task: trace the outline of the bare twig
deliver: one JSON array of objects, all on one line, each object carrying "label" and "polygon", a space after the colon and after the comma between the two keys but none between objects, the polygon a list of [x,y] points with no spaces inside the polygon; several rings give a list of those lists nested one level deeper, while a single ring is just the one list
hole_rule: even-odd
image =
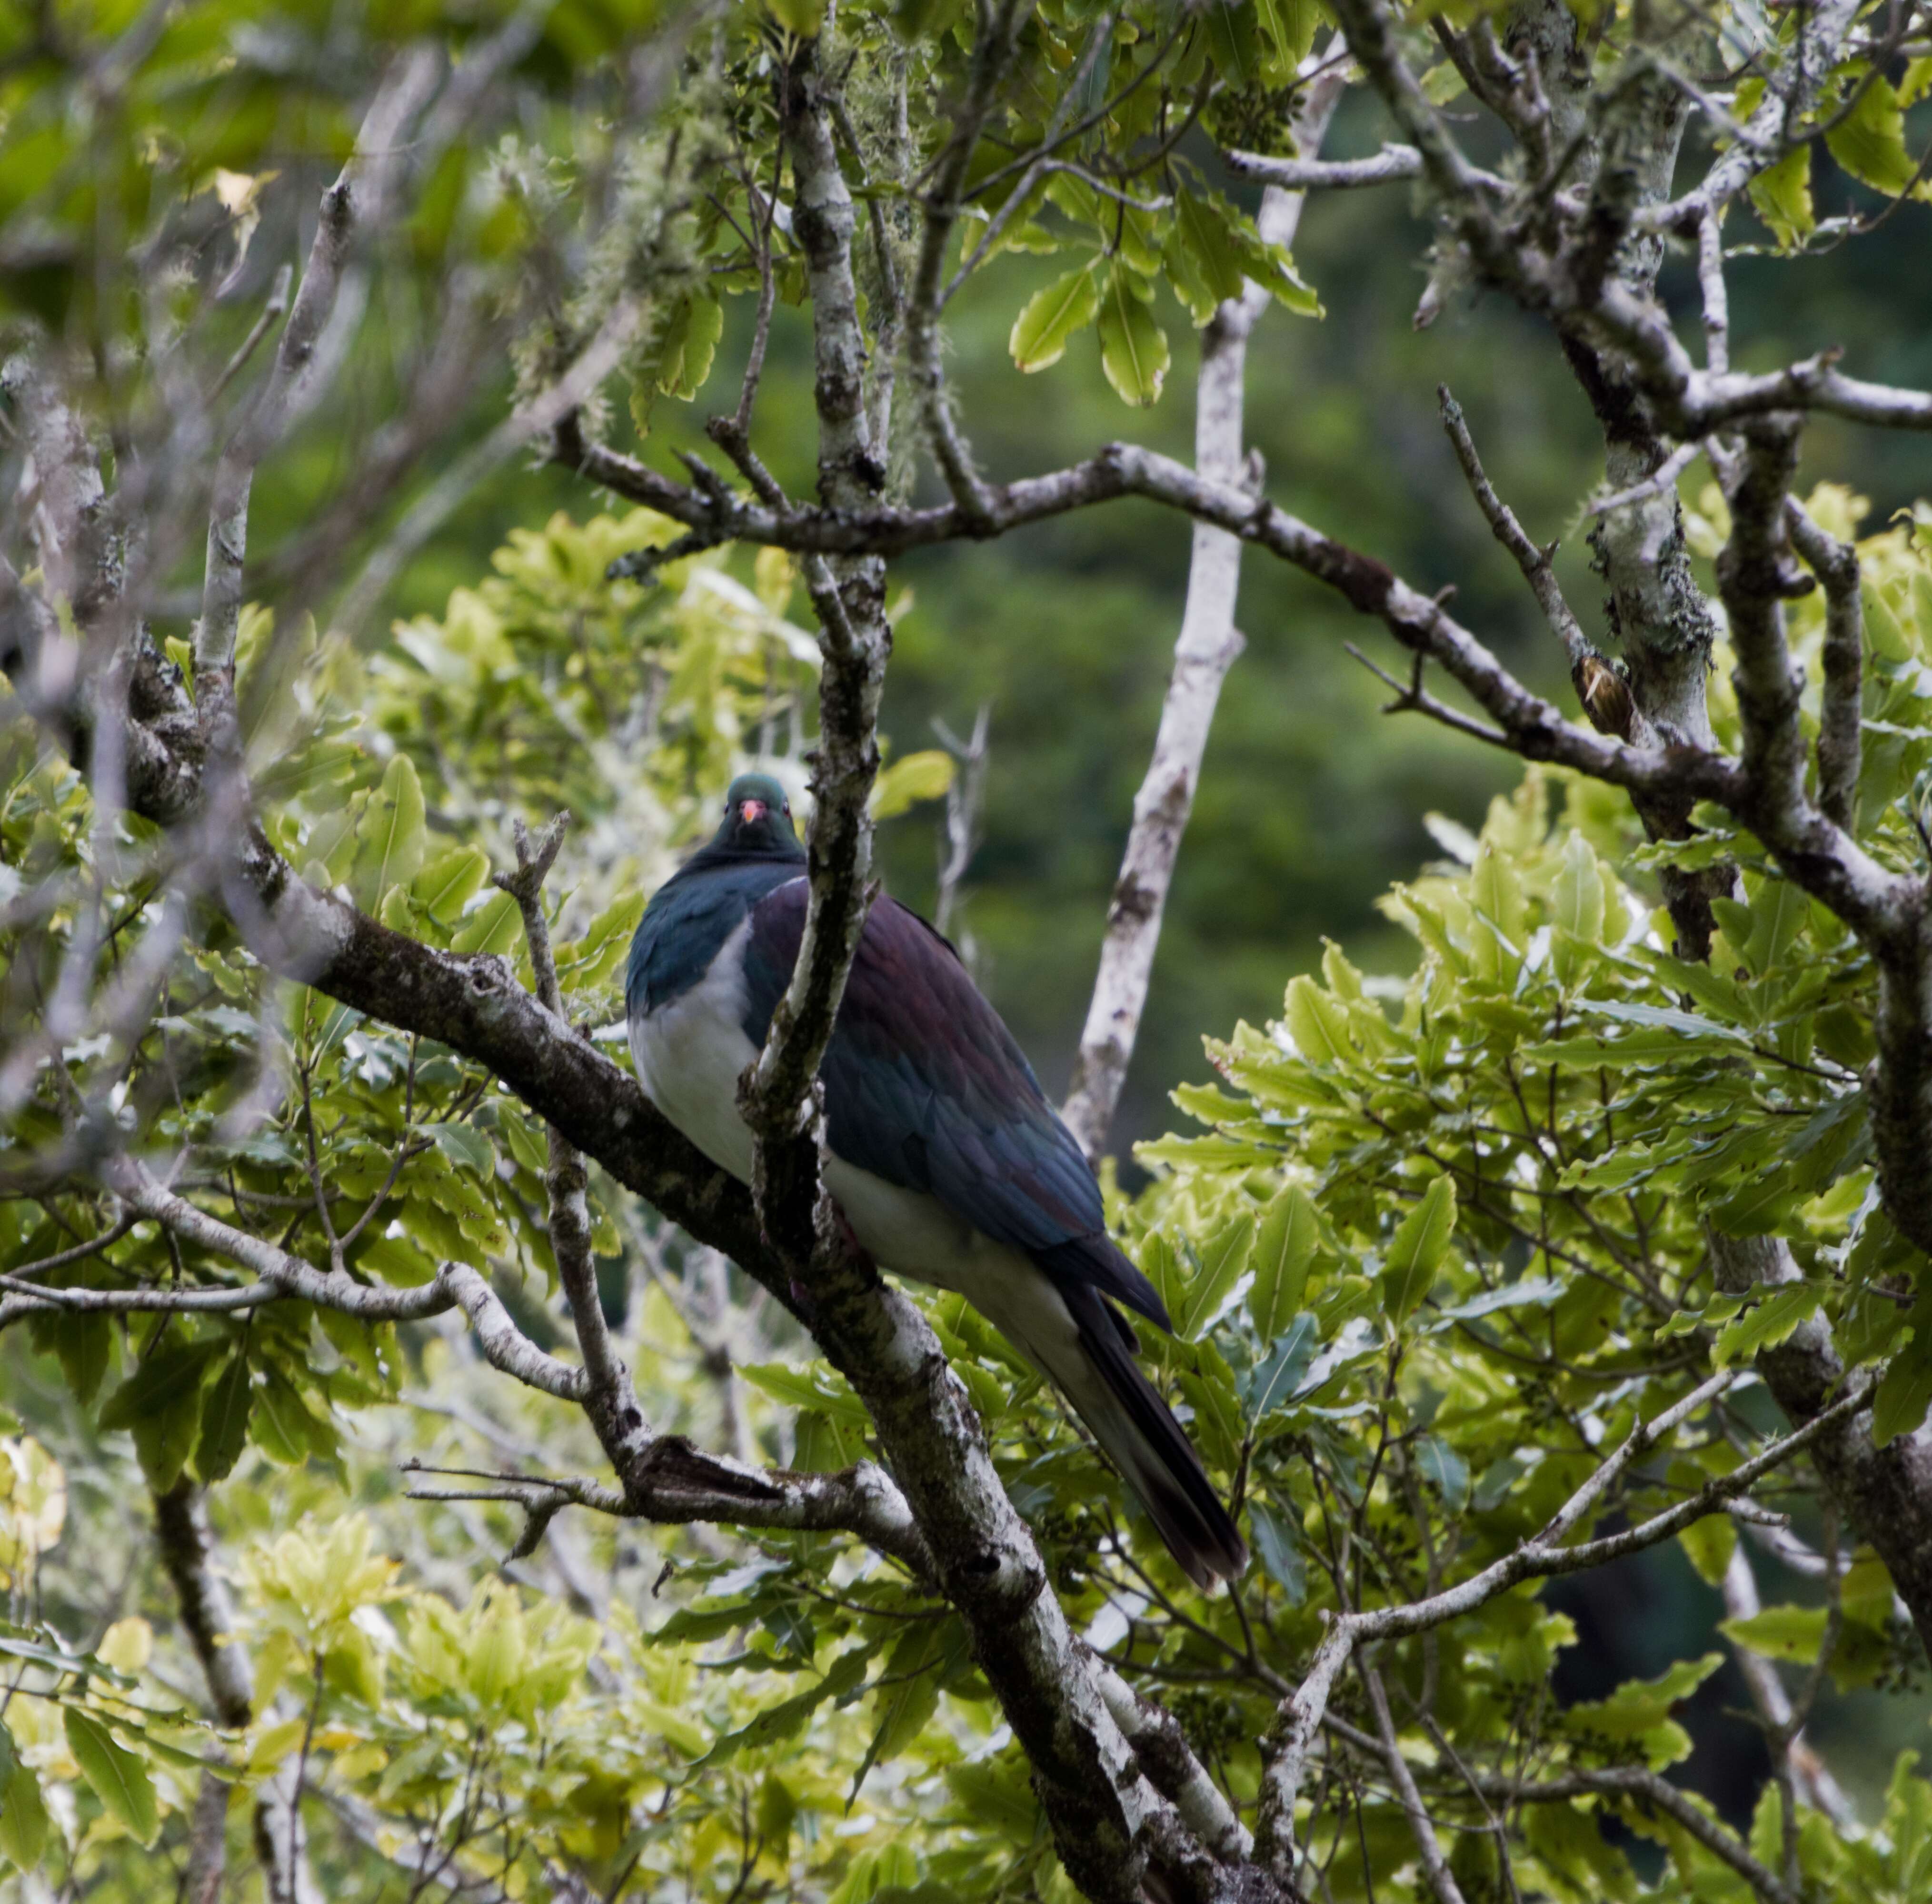
[{"label": "bare twig", "polygon": [[1519,1782],[1478,1774],[1480,1788],[1485,1796],[1514,1804],[1566,1803],[1586,1796],[1616,1796],[1663,1813],[1739,1876],[1768,1904],[1800,1904],[1799,1897],[1758,1860],[1737,1836],[1710,1817],[1693,1799],[1656,1774],[1641,1767],[1618,1767],[1601,1769],[1579,1769],[1542,1782]]},{"label": "bare twig", "polygon": [[934,918],[934,927],[944,935],[949,931],[962,883],[977,847],[988,763],[988,741],[991,706],[984,703],[978,711],[970,739],[961,742],[940,723],[935,722],[940,736],[955,758],[956,771],[947,789],[946,814]]},{"label": "bare twig", "polygon": [[1832,823],[1849,832],[1853,825],[1862,757],[1862,711],[1864,631],[1859,560],[1856,547],[1832,537],[1819,526],[1794,497],[1786,498],[1789,530],[1797,551],[1822,585],[1826,604],[1826,625],[1822,655],[1822,691],[1816,753],[1819,807]]},{"label": "bare twig", "polygon": [[428,46],[406,48],[365,115],[356,148],[338,178],[324,195],[316,232],[270,376],[219,461],[212,496],[202,611],[194,640],[198,698],[232,693],[233,651],[242,593],[250,494],[255,469],[286,428],[297,386],[306,373],[334,307],[358,215],[378,222],[385,214],[389,186],[399,166],[404,131],[425,101],[436,77],[437,58]]},{"label": "bare twig", "polygon": [[1324,161],[1317,157],[1289,158],[1234,150],[1222,154],[1229,168],[1234,174],[1294,191],[1353,189],[1418,178],[1424,171],[1420,153],[1412,146],[1385,143],[1375,156],[1358,160]]},{"label": "bare twig", "polygon": [[1558,1544],[1632,1464],[1730,1386],[1736,1372],[1724,1370],[1650,1421],[1638,1424],[1616,1453],[1598,1466],[1538,1534],[1468,1579],[1420,1600],[1335,1616],[1298,1689],[1282,1705],[1264,1745],[1264,1786],[1256,1834],[1258,1855],[1284,1876],[1292,1873],[1294,1807],[1307,1754],[1322,1722],[1336,1678],[1361,1642],[1418,1634],[1469,1612],[1523,1580],[1584,1570],[1658,1543],[1744,1493],[1757,1479],[1816,1441],[1836,1423],[1869,1403],[1870,1383],[1862,1379],[1801,1429],[1768,1445],[1730,1474],[1715,1480],[1676,1505],[1620,1532],[1569,1548]]},{"label": "bare twig", "polygon": [[1382,1749],[1382,1756],[1417,1847],[1424,1873],[1439,1904],[1465,1904],[1464,1897],[1453,1873],[1401,1748],[1381,1675],[1373,1666],[1358,1660],[1359,1670],[1376,1721]]},{"label": "bare twig", "polygon": [[269,297],[254,326],[230,358],[210,392],[208,400],[211,404],[216,401],[250,359],[262,341],[287,311],[292,277],[292,267],[285,263],[278,267],[273,280]]},{"label": "bare twig", "polygon": [[[1842,1828],[1856,1825],[1856,1809],[1824,1762],[1804,1741],[1800,1729],[1793,1727],[1792,1706],[1773,1661],[1735,1641],[1732,1647],[1753,1702],[1763,1723],[1775,1757],[1781,1744],[1796,1796],[1802,1803],[1826,1812]],[[1749,1558],[1741,1541],[1734,1549],[1721,1585],[1727,1615],[1732,1621],[1748,1621],[1757,1615],[1762,1606]]]},{"label": "bare twig", "polygon": [[1461,408],[1445,385],[1437,387],[1443,424],[1480,509],[1495,536],[1516,562],[1574,669],[1597,652],[1585,637],[1556,580],[1552,565],[1556,544],[1539,547],[1525,532],[1511,509],[1500,499],[1486,475]]}]

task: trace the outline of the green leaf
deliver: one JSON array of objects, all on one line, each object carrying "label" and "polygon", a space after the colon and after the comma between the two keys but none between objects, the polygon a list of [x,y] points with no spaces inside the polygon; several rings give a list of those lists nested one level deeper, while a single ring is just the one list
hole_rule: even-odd
[{"label": "green leaf", "polygon": [[943,1654],[955,1645],[963,1654],[963,1633],[952,1622],[921,1621],[901,1636],[887,1658],[874,1705],[878,1723],[856,1771],[848,1798],[848,1807],[856,1799],[872,1766],[894,1759],[921,1735],[936,1710],[946,1666]]},{"label": "green leaf", "polygon": [[1246,1304],[1260,1340],[1274,1342],[1300,1308],[1318,1237],[1318,1222],[1312,1200],[1300,1185],[1291,1185],[1274,1199],[1262,1216],[1250,1257],[1253,1275]]},{"label": "green leaf", "polygon": [[424,797],[414,765],[407,755],[399,752],[392,759],[356,829],[358,845],[349,883],[364,909],[374,910],[392,886],[410,885],[422,868],[427,833]]},{"label": "green leaf", "polygon": [[442,855],[422,868],[411,884],[411,896],[418,907],[441,925],[453,926],[472,898],[482,889],[489,876],[489,857],[479,847],[464,845]]},{"label": "green leaf", "polygon": [[1250,1505],[1250,1520],[1256,1551],[1269,1576],[1281,1588],[1291,1607],[1299,1607],[1306,1598],[1306,1560],[1298,1536],[1287,1515],[1280,1514],[1258,1501]]},{"label": "green leaf", "polygon": [[1436,1487],[1442,1495],[1445,1509],[1451,1516],[1460,1514],[1468,1503],[1471,1491],[1471,1478],[1466,1462],[1442,1436],[1430,1435],[1418,1438],[1414,1448],[1417,1468],[1424,1480]]},{"label": "green leaf", "polygon": [[64,1708],[64,1725],[68,1744],[86,1781],[111,1816],[143,1845],[152,1841],[158,1827],[158,1809],[155,1794],[145,1765],[112,1738],[106,1726],[88,1712],[71,1705]]},{"label": "green leaf", "polygon": [[1707,1516],[1682,1531],[1678,1540],[1697,1573],[1709,1586],[1721,1587],[1736,1548],[1737,1538],[1736,1525],[1726,1513],[1719,1513]]},{"label": "green leaf", "polygon": [[421,1126],[422,1133],[430,1137],[438,1150],[453,1164],[470,1170],[487,1179],[494,1176],[496,1162],[495,1152],[488,1137],[473,1126],[464,1122],[440,1122]]},{"label": "green leaf", "polygon": [[184,1396],[196,1396],[210,1364],[225,1346],[220,1342],[212,1340],[164,1348],[152,1354],[104,1404],[98,1420],[103,1430],[131,1429],[142,1421],[154,1418],[176,1403]]},{"label": "green leaf", "polygon": [[104,1378],[112,1348],[113,1332],[110,1317],[105,1313],[68,1311],[46,1318],[46,1334],[76,1399],[84,1407],[92,1403]]},{"label": "green leaf", "polygon": [[16,1761],[4,1783],[0,1783],[0,1852],[20,1872],[36,1870],[51,1833],[52,1823],[35,1772]]},{"label": "green leaf", "polygon": [[1384,1312],[1398,1327],[1407,1321],[1426,1294],[1448,1252],[1456,1222],[1457,1205],[1455,1187],[1448,1174],[1442,1174],[1433,1179],[1420,1202],[1406,1216],[1391,1242],[1381,1282]]},{"label": "green leaf", "polygon": [[1201,1454],[1210,1467],[1232,1472],[1239,1463],[1244,1426],[1242,1411],[1232,1370],[1213,1342],[1202,1342],[1186,1353],[1192,1366],[1183,1361],[1177,1375],[1183,1393],[1194,1411],[1193,1438]]},{"label": "green leaf", "polygon": [[872,1648],[862,1644],[839,1656],[816,1685],[760,1712],[746,1724],[721,1737],[698,1763],[705,1768],[728,1763],[746,1746],[760,1749],[781,1743],[801,1731],[814,1711],[827,1700],[855,1690],[862,1681]]},{"label": "green leaf", "polygon": [[284,1467],[300,1465],[313,1453],[326,1454],[332,1450],[332,1433],[310,1412],[298,1391],[279,1369],[271,1368],[256,1392],[252,1422],[255,1443],[271,1460]]},{"label": "green leaf", "polygon": [[1238,87],[1250,86],[1258,80],[1254,9],[1250,4],[1234,4],[1232,0],[1212,0],[1202,9],[1216,70],[1228,82]]},{"label": "green leaf", "polygon": [[909,810],[916,803],[944,797],[953,781],[956,764],[950,754],[934,748],[903,756],[880,771],[875,781],[870,803],[874,820],[888,820]]},{"label": "green leaf", "polygon": [[1597,947],[1603,940],[1605,916],[1605,885],[1596,854],[1581,832],[1572,831],[1566,841],[1562,865],[1552,894],[1555,921],[1560,933],[1553,951],[1558,976],[1566,984],[1574,983],[1586,967],[1585,949]]},{"label": "green leaf", "polygon": [[382,1237],[358,1243],[353,1261],[358,1269],[398,1287],[420,1287],[434,1281],[437,1273],[437,1264],[405,1237]]},{"label": "green leaf", "polygon": [[1245,1392],[1248,1417],[1258,1423],[1273,1409],[1288,1402],[1299,1390],[1312,1363],[1318,1339],[1317,1318],[1306,1310],[1295,1315],[1289,1327],[1277,1336],[1248,1376]]},{"label": "green leaf", "polygon": [[716,297],[701,291],[684,299],[659,345],[657,388],[664,394],[691,401],[708,379],[723,327],[723,308]]},{"label": "green leaf", "polygon": [[1713,1652],[1696,1660],[1678,1661],[1654,1680],[1627,1682],[1604,1700],[1572,1705],[1562,1716],[1562,1729],[1572,1735],[1621,1744],[1640,1743],[1654,1770],[1687,1755],[1690,1747],[1688,1737],[1669,1717],[1673,1707],[1690,1696],[1723,1663],[1723,1656]]},{"label": "green leaf", "polygon": [[1290,982],[1285,998],[1283,1019],[1300,1055],[1312,1066],[1351,1065],[1356,1057],[1342,1008],[1309,976],[1302,974]]},{"label": "green leaf", "polygon": [[1751,181],[1748,189],[1752,203],[1782,250],[1800,249],[1816,226],[1810,184],[1810,149],[1808,144],[1799,144],[1773,166]]},{"label": "green leaf", "polygon": [[252,1405],[251,1379],[245,1351],[238,1348],[209,1387],[202,1400],[199,1437],[194,1455],[195,1472],[205,1484],[224,1480],[233,1469],[244,1448]]},{"label": "green leaf", "polygon": [[1324,314],[1317,292],[1297,274],[1288,249],[1281,244],[1266,242],[1238,230],[1237,235],[1243,241],[1244,261],[1248,277],[1268,292],[1275,301],[1295,314],[1316,319]]},{"label": "green leaf", "polygon": [[1820,1285],[1801,1282],[1786,1285],[1726,1324],[1720,1333],[1712,1353],[1713,1366],[1720,1369],[1748,1359],[1786,1340],[1803,1322],[1817,1311],[1824,1294]]},{"label": "green leaf", "polygon": [[825,0],[766,0],[770,10],[781,26],[800,39],[809,39],[818,34],[826,10]]},{"label": "green leaf", "polygon": [[1177,1324],[1177,1333],[1183,1340],[1194,1341],[1217,1318],[1228,1296],[1246,1267],[1256,1227],[1251,1213],[1242,1212],[1210,1236],[1199,1247],[1200,1270],[1189,1285]]},{"label": "green leaf", "polygon": [[554,954],[560,985],[566,991],[590,989],[608,979],[626,955],[644,910],[644,895],[634,892],[622,896],[596,916],[580,939],[556,946]]},{"label": "green leaf", "polygon": [[1247,283],[1243,250],[1232,230],[1230,208],[1212,195],[1203,195],[1183,187],[1175,194],[1174,231],[1198,271],[1204,286],[1216,304],[1241,295]]},{"label": "green leaf", "polygon": [[1273,71],[1268,76],[1271,84],[1284,84],[1292,79],[1311,49],[1322,15],[1315,0],[1254,0],[1257,25],[1269,43],[1273,58]]},{"label": "green leaf", "polygon": [[1151,406],[1160,395],[1170,360],[1167,336],[1153,316],[1141,279],[1118,262],[1110,271],[1099,313],[1099,331],[1103,370],[1110,384],[1123,400],[1138,406]]},{"label": "green leaf", "polygon": [[461,955],[507,953],[518,942],[522,926],[518,902],[508,893],[497,892],[469,915],[452,940],[452,950]]},{"label": "green leaf", "polygon": [[1879,73],[1870,78],[1850,112],[1826,133],[1826,143],[1840,166],[1861,181],[1888,196],[1896,197],[1913,185],[1918,163],[1906,145],[1904,118],[1898,94],[1888,79]]},{"label": "green leaf", "polygon": [[1903,1346],[1895,1351],[1880,1381],[1874,1402],[1872,1438],[1875,1446],[1882,1448],[1900,1435],[1913,1432],[1925,1419],[1928,1408],[1932,1406],[1932,1327],[1922,1321],[1910,1330]]},{"label": "green leaf", "polygon": [[802,1369],[784,1364],[743,1365],[737,1372],[752,1385],[780,1402],[796,1408],[818,1410],[852,1426],[868,1428],[871,1420],[863,1404],[842,1378],[824,1363],[814,1363]]},{"label": "green leaf", "polygon": [[767,1771],[760,1786],[754,1812],[754,1819],[759,1836],[782,1851],[787,1842],[798,1809],[796,1801],[790,1790],[775,1772]]},{"label": "green leaf", "polygon": [[1548,1279],[1525,1279],[1485,1291],[1462,1303],[1443,1308],[1438,1312],[1434,1327],[1438,1329],[1456,1322],[1472,1320],[1514,1308],[1553,1306],[1566,1293],[1562,1283]]},{"label": "green leaf", "polygon": [[1094,321],[1100,311],[1100,293],[1092,265],[1072,271],[1031,297],[1014,321],[1010,338],[1010,352],[1018,370],[1030,374],[1059,361],[1072,337]]},{"label": "green leaf", "polygon": [[1024,1770],[1008,1762],[992,1760],[947,1766],[943,1772],[946,1783],[969,1819],[991,1827],[1016,1845],[1024,1848],[1034,1840],[1040,1823],[1038,1805]]},{"label": "green leaf", "polygon": [[1743,1648],[1766,1657],[1810,1662],[1816,1659],[1822,1642],[1828,1615],[1826,1608],[1786,1605],[1766,1609],[1750,1617],[1720,1621],[1719,1630]]}]

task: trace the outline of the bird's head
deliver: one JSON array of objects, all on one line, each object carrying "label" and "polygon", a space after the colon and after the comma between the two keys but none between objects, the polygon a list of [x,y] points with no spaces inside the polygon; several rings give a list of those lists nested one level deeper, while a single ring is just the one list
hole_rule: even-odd
[{"label": "bird's head", "polygon": [[731,784],[726,796],[722,823],[711,845],[736,853],[788,858],[802,857],[802,849],[794,831],[788,798],[779,782],[766,775],[750,774],[739,776]]}]

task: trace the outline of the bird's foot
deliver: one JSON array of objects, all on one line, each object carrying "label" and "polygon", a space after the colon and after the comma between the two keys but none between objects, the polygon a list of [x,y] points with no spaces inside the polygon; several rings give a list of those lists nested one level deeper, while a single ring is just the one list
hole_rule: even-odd
[{"label": "bird's foot", "polygon": [[838,1235],[844,1251],[868,1271],[877,1273],[877,1264],[860,1241],[843,1210],[835,1203],[833,1207],[836,1219]]}]

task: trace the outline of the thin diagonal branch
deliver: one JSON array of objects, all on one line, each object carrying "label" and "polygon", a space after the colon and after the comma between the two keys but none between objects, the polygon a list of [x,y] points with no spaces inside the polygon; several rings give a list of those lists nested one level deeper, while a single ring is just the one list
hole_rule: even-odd
[{"label": "thin diagonal branch", "polygon": [[1737,1372],[1726,1370],[1715,1375],[1648,1423],[1639,1423],[1616,1452],[1596,1468],[1538,1534],[1468,1579],[1420,1600],[1335,1616],[1299,1687],[1281,1706],[1263,1744],[1263,1788],[1256,1831],[1257,1855],[1284,1879],[1292,1876],[1294,1809],[1308,1753],[1321,1726],[1336,1678],[1361,1642],[1418,1634],[1471,1612],[1524,1580],[1584,1570],[1659,1543],[1744,1494],[1758,1479],[1816,1441],[1837,1423],[1869,1404],[1870,1384],[1863,1378],[1803,1427],[1770,1444],[1728,1475],[1718,1478],[1672,1507],[1619,1533],[1568,1548],[1558,1544],[1632,1465],[1730,1386]]},{"label": "thin diagonal branch", "polygon": [[242,594],[250,498],[254,471],[286,427],[296,391],[307,372],[335,302],[358,221],[380,221],[404,147],[403,133],[426,100],[436,75],[437,55],[425,45],[402,51],[365,116],[354,150],[335,183],[323,194],[316,233],[269,376],[218,461],[212,493],[201,616],[195,634],[194,655],[198,698],[232,692],[230,674]]},{"label": "thin diagonal branch", "polygon": [[1360,1675],[1376,1724],[1383,1762],[1414,1839],[1426,1879],[1439,1904],[1466,1904],[1462,1891],[1450,1868],[1434,1825],[1424,1804],[1413,1774],[1402,1754],[1382,1677],[1375,1667],[1358,1660]]},{"label": "thin diagonal branch", "polygon": [[1485,1796],[1514,1804],[1566,1803],[1585,1796],[1618,1796],[1664,1813],[1742,1878],[1768,1904],[1800,1904],[1798,1896],[1760,1861],[1737,1836],[1711,1818],[1690,1798],[1656,1774],[1640,1766],[1579,1770],[1542,1782],[1520,1782],[1478,1774],[1478,1787]]},{"label": "thin diagonal branch", "polygon": [[[1033,0],[994,0],[982,7],[966,85],[926,195],[923,229],[904,314],[907,355],[934,454],[956,505],[975,523],[986,520],[985,487],[948,408],[941,361],[938,316],[946,293],[942,281],[946,245],[960,211],[969,169]],[[1031,192],[1030,177],[1015,196]]]}]

